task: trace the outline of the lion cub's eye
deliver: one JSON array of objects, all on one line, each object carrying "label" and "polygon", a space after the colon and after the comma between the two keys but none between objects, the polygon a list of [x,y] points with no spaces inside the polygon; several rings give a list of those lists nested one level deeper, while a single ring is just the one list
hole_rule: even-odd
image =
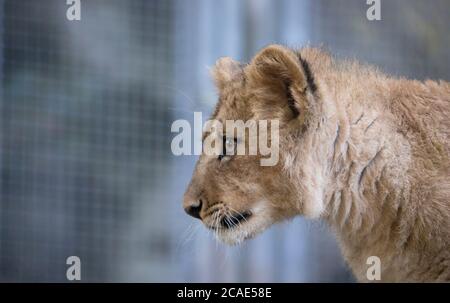
[{"label": "lion cub's eye", "polygon": [[222,153],[219,155],[218,160],[221,160],[226,157],[229,157],[236,154],[237,143],[237,139],[233,138],[229,138],[225,136],[223,138]]}]

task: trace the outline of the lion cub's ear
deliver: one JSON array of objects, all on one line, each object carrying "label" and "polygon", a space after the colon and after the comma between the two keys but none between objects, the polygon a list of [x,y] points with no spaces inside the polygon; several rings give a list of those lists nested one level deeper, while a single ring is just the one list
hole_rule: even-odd
[{"label": "lion cub's ear", "polygon": [[212,75],[216,85],[219,90],[223,90],[226,85],[238,77],[242,74],[242,69],[240,63],[236,61],[229,57],[222,57],[216,61],[215,66],[211,70],[211,75]]},{"label": "lion cub's ear", "polygon": [[248,80],[249,84],[254,90],[259,102],[256,109],[259,113],[261,118],[273,119],[277,118],[285,121],[295,119],[299,120],[303,122],[308,108],[308,103],[312,100],[315,87],[311,87],[311,83],[308,78],[310,76],[310,72],[306,62],[303,62],[299,55],[287,48],[279,45],[270,45],[260,51],[246,68],[245,73]]}]

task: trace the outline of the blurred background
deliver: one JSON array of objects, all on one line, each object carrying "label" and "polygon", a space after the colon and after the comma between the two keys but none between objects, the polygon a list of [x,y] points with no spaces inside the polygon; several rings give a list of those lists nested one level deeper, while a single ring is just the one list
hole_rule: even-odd
[{"label": "blurred background", "polygon": [[368,21],[366,17],[368,6],[365,0],[245,0],[95,0],[81,0],[81,21],[67,21],[65,0],[0,0],[0,281],[66,281],[66,257],[75,255],[81,258],[81,281],[146,282],[343,282],[355,281],[342,259],[333,236],[323,223],[299,219],[277,226],[240,247],[230,248],[217,243],[207,231],[183,212],[181,205],[182,195],[191,175],[196,156],[174,157],[169,145],[175,134],[169,131],[175,119],[193,120],[193,111],[201,111],[206,119],[216,101],[216,94],[207,70],[221,55],[247,62],[257,50],[270,43],[281,43],[294,47],[307,45],[322,46],[340,57],[355,58],[377,65],[383,70],[394,75],[422,79],[450,79],[449,32],[450,1],[446,0],[381,0],[381,21]]}]

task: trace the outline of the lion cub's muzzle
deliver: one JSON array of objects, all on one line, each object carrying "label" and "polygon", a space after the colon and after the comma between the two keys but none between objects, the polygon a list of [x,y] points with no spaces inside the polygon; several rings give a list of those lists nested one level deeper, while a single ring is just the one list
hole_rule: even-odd
[{"label": "lion cub's muzzle", "polygon": [[[246,211],[240,212],[230,209],[227,205],[222,202],[216,203],[213,207],[209,207],[204,203],[202,199],[195,200],[185,201],[184,209],[187,214],[204,222],[206,226],[212,229],[217,229],[221,228],[226,229],[232,229],[247,221],[252,215],[251,211]],[[202,209],[206,207],[208,209]]]}]

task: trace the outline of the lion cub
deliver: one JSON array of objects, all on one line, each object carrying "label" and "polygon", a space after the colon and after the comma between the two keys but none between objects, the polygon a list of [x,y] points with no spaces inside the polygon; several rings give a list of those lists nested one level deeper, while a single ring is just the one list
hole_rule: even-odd
[{"label": "lion cub", "polygon": [[[279,162],[272,166],[260,166],[261,155],[201,155],[184,198],[184,208],[191,215],[202,220],[225,243],[236,244],[257,234],[277,222],[299,215],[325,220],[335,232],[345,258],[359,281],[366,281],[367,259],[374,255],[381,260],[381,281],[450,281],[450,86],[449,82],[417,81],[390,78],[373,68],[353,62],[338,61],[319,49],[305,48],[298,51],[277,45],[271,45],[261,50],[248,65],[243,65],[229,58],[220,58],[213,69],[213,74],[219,93],[219,101],[211,118],[226,124],[228,120],[276,120],[279,124]],[[208,134],[222,136],[225,142],[233,141],[245,145],[249,138],[236,138],[232,135]]]}]

